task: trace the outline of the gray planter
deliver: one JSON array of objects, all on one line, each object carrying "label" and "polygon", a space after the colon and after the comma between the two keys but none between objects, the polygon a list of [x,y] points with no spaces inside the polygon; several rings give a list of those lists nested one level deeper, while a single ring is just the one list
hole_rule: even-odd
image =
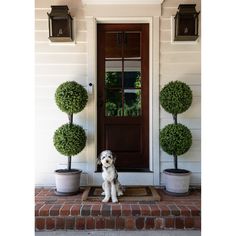
[{"label": "gray planter", "polygon": [[79,192],[80,186],[80,178],[82,171],[80,170],[73,169],[69,171],[68,170],[60,169],[55,171],[56,192],[59,195],[71,195],[76,194]]},{"label": "gray planter", "polygon": [[181,195],[188,194],[189,190],[190,177],[191,173],[192,172],[184,170],[185,173],[173,173],[173,171],[168,170],[164,170],[165,181],[166,191],[169,193],[177,194]]}]

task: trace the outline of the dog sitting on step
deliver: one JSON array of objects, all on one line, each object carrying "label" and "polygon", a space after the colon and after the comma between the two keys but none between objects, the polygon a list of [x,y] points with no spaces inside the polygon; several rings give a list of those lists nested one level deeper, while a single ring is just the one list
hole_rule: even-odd
[{"label": "dog sitting on step", "polygon": [[109,150],[102,151],[98,158],[98,164],[102,164],[102,171],[103,169],[102,176],[104,181],[102,185],[103,191],[105,191],[101,194],[106,196],[104,198],[101,202],[108,202],[111,196],[111,198],[113,203],[118,202],[117,196],[121,196],[123,195],[123,191],[122,190],[121,185],[118,179],[118,174],[114,166],[116,158],[114,154]]}]

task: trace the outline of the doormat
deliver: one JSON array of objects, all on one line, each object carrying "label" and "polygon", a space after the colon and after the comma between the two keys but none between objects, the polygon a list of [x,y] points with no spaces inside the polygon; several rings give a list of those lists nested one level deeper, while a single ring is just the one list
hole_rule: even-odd
[{"label": "doormat", "polygon": [[[125,190],[123,191],[124,195],[123,196],[119,196],[118,199],[120,202],[135,201],[160,201],[160,196],[155,188],[150,186],[143,186],[139,187],[135,186],[127,186],[122,188]],[[84,191],[82,195],[82,201],[101,201],[105,197],[101,195],[103,191],[101,187],[87,187]]]}]

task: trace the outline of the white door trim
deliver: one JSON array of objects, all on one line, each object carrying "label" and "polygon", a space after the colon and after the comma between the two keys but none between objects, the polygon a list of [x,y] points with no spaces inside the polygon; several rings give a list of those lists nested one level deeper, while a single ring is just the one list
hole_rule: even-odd
[{"label": "white door trim", "polygon": [[97,69],[97,23],[149,23],[150,27],[149,34],[149,97],[149,156],[149,163],[151,172],[129,172],[131,173],[123,172],[119,172],[119,177],[123,185],[159,185],[160,168],[159,163],[159,98],[159,78],[159,17],[125,17],[103,18],[87,17],[88,37],[88,84],[92,83],[94,87],[93,90],[89,97],[91,109],[88,110],[92,111],[88,113],[89,119],[91,124],[88,129],[88,146],[90,146],[87,150],[87,161],[88,185],[100,185],[102,181],[101,173],[96,173],[97,141]]}]

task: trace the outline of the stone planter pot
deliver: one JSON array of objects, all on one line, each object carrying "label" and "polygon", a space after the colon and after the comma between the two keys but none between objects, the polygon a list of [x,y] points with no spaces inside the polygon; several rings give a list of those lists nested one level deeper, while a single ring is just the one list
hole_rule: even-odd
[{"label": "stone planter pot", "polygon": [[69,171],[64,169],[59,169],[55,171],[56,192],[56,194],[61,195],[73,195],[78,193],[80,188],[80,178],[82,171],[80,170],[73,169]]},{"label": "stone planter pot", "polygon": [[178,169],[177,173],[175,169],[166,169],[165,171],[164,169],[165,181],[166,189],[167,193],[169,193],[175,195],[187,195],[189,191],[189,187],[190,179],[191,172],[187,170]]}]

